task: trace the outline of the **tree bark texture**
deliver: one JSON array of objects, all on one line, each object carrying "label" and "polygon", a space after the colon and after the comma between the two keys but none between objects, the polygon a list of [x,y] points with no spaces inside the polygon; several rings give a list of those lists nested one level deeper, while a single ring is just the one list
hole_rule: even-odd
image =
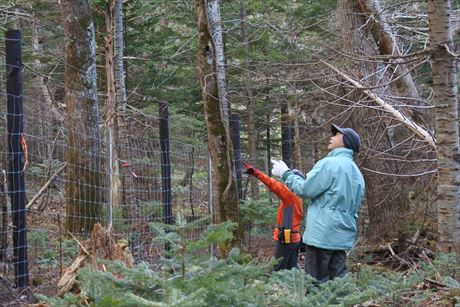
[{"label": "tree bark texture", "polygon": [[450,17],[452,13],[451,1],[428,0],[429,27],[433,77],[433,85],[435,105],[435,124],[437,143],[437,168],[438,172],[437,195],[437,203],[439,242],[437,246],[440,251],[447,252],[459,251],[460,235],[459,223],[460,214],[459,191],[460,183],[459,172],[460,168],[459,155],[459,134],[457,88],[457,62],[456,57],[453,53],[454,47],[452,37],[452,31]]},{"label": "tree bark texture", "polygon": [[[367,19],[369,21],[371,33],[381,55],[400,55],[400,48],[399,48],[395,37],[391,34],[385,15],[380,6],[379,0],[358,0],[358,7]],[[420,97],[414,81],[409,71],[404,64],[399,64],[394,60],[389,60],[388,64],[391,71],[395,76],[395,85],[399,92],[407,100],[405,104],[418,105],[420,104]]]},{"label": "tree bark texture", "polygon": [[[62,123],[64,119],[63,115],[56,107],[53,102],[47,83],[47,77],[41,75],[37,75],[36,78],[37,82],[37,86],[45,103],[46,108],[49,110],[54,119]],[[40,71],[44,65],[43,65],[39,59],[43,52],[43,48],[40,40],[41,28],[37,19],[34,19],[31,24],[32,38],[32,42],[33,54],[37,57],[33,61],[35,69]]]},{"label": "tree bark texture", "polygon": [[[217,1],[196,0],[196,10],[198,21],[199,34],[198,61],[199,75],[204,105],[204,109],[208,134],[208,146],[212,162],[212,171],[215,175],[216,185],[216,200],[219,222],[230,220],[239,224],[234,233],[233,241],[229,244],[222,244],[219,248],[222,257],[227,256],[230,246],[239,245],[241,238],[241,230],[239,219],[238,193],[236,179],[233,173],[232,148],[227,122],[227,118],[223,109],[225,102],[219,99],[219,66],[218,62],[223,60],[216,53],[217,47],[212,39],[213,31],[208,20],[208,7],[218,5]],[[213,11],[219,8],[213,7]]]},{"label": "tree bark texture", "polygon": [[287,100],[281,102],[280,113],[281,111],[281,130],[282,152],[282,160],[286,163],[289,168],[293,168],[294,165],[293,160],[293,133],[291,115],[289,103]]},{"label": "tree bark texture", "polygon": [[[293,116],[292,120],[293,140],[293,166],[298,169],[302,170],[305,169],[303,164],[302,161],[301,140],[300,135],[299,120],[299,116]],[[297,88],[298,84],[294,83],[295,97],[293,109],[294,114],[300,114],[299,101],[298,95],[297,92]]]},{"label": "tree bark texture", "polygon": [[61,0],[61,6],[64,26],[65,54],[66,67],[65,72],[65,95],[68,147],[66,155],[67,161],[66,206],[66,228],[71,232],[90,232],[94,224],[100,221],[103,202],[101,182],[102,167],[101,158],[101,146],[99,126],[99,114],[96,83],[96,47],[90,6],[88,0]]},{"label": "tree bark texture", "polygon": [[[33,90],[36,95],[38,103],[30,105],[26,104],[26,112],[30,112],[30,114],[35,114],[43,112],[43,117],[36,117],[40,120],[33,121],[29,127],[30,131],[35,131],[38,137],[39,142],[46,143],[45,152],[40,150],[42,146],[36,146],[32,143],[30,147],[37,150],[36,155],[40,158],[47,159],[48,163],[47,172],[43,180],[44,184],[51,174],[51,163],[53,160],[53,152],[54,150],[52,142],[42,142],[47,139],[47,135],[63,127],[64,123],[65,115],[61,107],[62,103],[53,100],[49,86],[48,77],[39,73],[44,70],[46,66],[41,60],[43,53],[43,43],[41,38],[43,34],[41,25],[38,19],[34,18],[31,23],[32,47],[35,58],[33,62],[35,69],[38,73],[33,77],[34,85]],[[43,197],[38,208],[38,211],[45,207],[48,200],[47,197]]]},{"label": "tree bark texture", "polygon": [[[116,138],[118,157],[118,164],[125,162],[132,163],[133,159],[133,155],[129,140],[131,134],[128,127],[127,104],[127,98],[125,82],[125,72],[123,59],[124,53],[123,8],[123,4],[122,0],[113,0],[114,14],[114,26],[113,30],[114,44],[114,73],[116,101],[118,132]],[[138,217],[137,207],[133,198],[134,197],[132,192],[134,188],[133,178],[129,171],[120,172],[122,183],[121,187],[123,204],[127,209],[127,218],[131,221]]]},{"label": "tree bark texture", "polygon": [[[254,104],[253,85],[250,70],[250,62],[249,45],[247,21],[246,1],[242,0],[241,11],[241,31],[244,49],[245,50],[244,63],[244,79],[247,101],[246,107],[247,117],[247,126],[248,140],[249,156],[252,163],[254,163],[257,159],[257,143],[254,116]],[[254,199],[258,199],[259,195],[258,180],[254,176],[250,176],[251,190],[251,194]]]},{"label": "tree bark texture", "polygon": [[108,171],[109,183],[108,198],[109,206],[116,208],[120,206],[120,189],[121,189],[119,164],[118,155],[117,137],[118,132],[117,117],[117,104],[115,91],[114,58],[114,40],[113,29],[114,19],[113,17],[114,13],[112,3],[106,3],[105,17],[106,29],[105,45],[106,57],[105,67],[106,69],[106,83],[107,89],[106,110],[107,124],[106,129],[107,139]]},{"label": "tree bark texture", "polygon": [[224,49],[223,34],[222,30],[219,0],[205,0],[207,19],[208,17],[208,25],[211,35],[211,39],[214,45],[215,69],[219,98],[226,126],[228,127],[229,114],[230,110],[230,103],[228,98],[227,87],[226,70]]}]

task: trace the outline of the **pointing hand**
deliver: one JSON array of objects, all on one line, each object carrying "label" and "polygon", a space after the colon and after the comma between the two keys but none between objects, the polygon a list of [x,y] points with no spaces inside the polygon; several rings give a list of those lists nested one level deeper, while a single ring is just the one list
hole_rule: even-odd
[{"label": "pointing hand", "polygon": [[289,169],[285,162],[281,160],[277,161],[272,159],[271,161],[273,165],[272,171],[272,174],[278,177],[282,178],[283,174],[287,171],[289,170]]}]

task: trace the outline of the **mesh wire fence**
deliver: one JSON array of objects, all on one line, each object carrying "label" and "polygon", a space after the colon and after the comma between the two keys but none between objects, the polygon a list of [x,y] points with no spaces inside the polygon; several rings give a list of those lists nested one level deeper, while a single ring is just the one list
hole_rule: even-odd
[{"label": "mesh wire fence", "polygon": [[[213,219],[201,219],[214,213],[212,209],[212,186],[215,175],[211,173],[207,145],[196,140],[188,142],[194,134],[187,126],[176,127],[173,120],[166,120],[172,133],[169,139],[169,161],[165,161],[165,152],[160,133],[161,119],[159,101],[130,92],[126,113],[113,125],[104,89],[106,85],[105,80],[98,79],[97,103],[90,95],[81,94],[74,97],[74,103],[83,109],[70,109],[64,102],[66,90],[63,80],[64,61],[56,61],[46,64],[31,59],[37,50],[31,51],[27,38],[21,42],[23,54],[22,70],[23,74],[23,114],[12,118],[23,120],[23,134],[17,135],[23,142],[14,149],[18,152],[27,151],[22,162],[27,165],[18,174],[24,175],[27,241],[26,249],[29,284],[38,292],[55,294],[58,280],[79,254],[79,242],[88,238],[93,225],[98,223],[111,228],[115,239],[127,245],[136,263],[147,262],[153,269],[158,268],[161,259],[165,254],[165,245],[154,240],[157,235],[150,224],[169,222],[176,225],[184,225],[181,235],[188,240],[198,239],[203,231]],[[14,212],[11,201],[12,192],[7,182],[10,153],[6,142],[0,145],[1,168],[6,171],[1,178],[1,200],[0,229],[1,245],[0,272],[2,279],[12,285],[15,281],[13,232],[15,224],[12,220]],[[6,79],[1,79],[0,86],[2,120],[0,124],[0,131],[6,141],[8,136],[8,119]],[[245,150],[241,150],[241,159],[265,171],[269,169],[264,156],[249,160]],[[133,106],[139,100],[150,103],[149,113],[137,109]],[[245,175],[241,186],[244,195],[248,194],[249,186]],[[165,209],[165,197],[170,197],[170,211]],[[0,56],[0,63],[5,63],[4,44]],[[170,191],[165,191],[164,180],[170,181]],[[165,171],[165,162],[170,164],[170,174]],[[193,227],[186,226],[194,220]],[[85,103],[92,106],[84,109]],[[236,166],[241,169],[241,160]],[[42,51],[41,56],[49,55]]]},{"label": "mesh wire fence", "polygon": [[[58,279],[78,254],[79,246],[76,239],[82,241],[87,238],[93,224],[100,223],[104,226],[111,226],[115,239],[127,243],[136,263],[146,262],[154,268],[159,264],[159,259],[164,256],[164,244],[155,242],[156,233],[150,228],[150,223],[163,222],[168,218],[165,213],[163,179],[171,180],[171,209],[169,219],[173,224],[185,224],[212,213],[212,181],[216,174],[211,174],[207,149],[203,141],[188,142],[197,134],[190,132],[194,128],[169,120],[172,135],[169,140],[171,173],[170,178],[165,178],[160,133],[159,101],[128,90],[128,107],[124,116],[116,126],[111,126],[112,112],[108,106],[107,85],[103,70],[98,68],[97,97],[98,117],[94,119],[94,109],[71,109],[64,103],[66,88],[63,80],[66,66],[62,41],[63,34],[61,26],[54,27],[25,19],[22,34],[23,105],[25,110],[20,117],[24,122],[23,139],[27,145],[27,167],[21,172],[25,180],[25,198],[27,234],[27,254],[30,285],[39,292],[55,294]],[[14,227],[11,199],[12,194],[7,183],[7,172],[1,178],[0,206],[2,210],[0,217],[0,254],[0,281],[8,281],[11,285],[15,280],[13,243],[12,239]],[[0,42],[0,113],[3,119],[0,124],[0,132],[7,141],[7,101],[5,59],[5,42]],[[256,159],[248,159],[246,150],[241,149],[241,159],[264,171],[268,171],[267,158],[263,155]],[[188,240],[197,239],[210,222],[205,221],[181,232]],[[0,143],[1,169],[8,171],[8,143]],[[81,94],[74,99],[80,106],[94,98]],[[245,174],[242,179],[243,197],[249,193],[249,182]],[[149,112],[137,110],[134,106],[149,105]],[[40,33],[53,42],[40,42]],[[103,59],[104,55],[97,54],[98,58]],[[2,21],[6,26],[9,21]],[[23,150],[20,145],[16,150]]]},{"label": "mesh wire fence", "polygon": [[[188,222],[198,219],[210,213],[209,199],[210,183],[208,155],[206,146],[188,144],[175,140],[173,136],[169,141],[171,174],[163,173],[165,149],[161,145],[159,128],[160,116],[144,114],[131,107],[126,113],[125,121],[112,130],[104,117],[107,112],[104,98],[92,107],[99,107],[100,119],[84,114],[95,110],[75,110],[70,118],[61,105],[55,102],[46,91],[49,87],[42,82],[42,76],[26,69],[24,74],[23,115],[19,116],[24,124],[22,148],[27,165],[22,172],[25,178],[25,197],[28,240],[27,244],[29,277],[32,286],[42,289],[48,288],[52,292],[64,268],[70,265],[78,253],[77,241],[69,237],[69,233],[83,240],[96,222],[111,227],[115,238],[127,242],[135,262],[147,262],[154,267],[164,254],[164,245],[153,240],[156,235],[148,225],[153,222],[164,222],[170,213],[169,221],[174,223],[178,220]],[[12,220],[11,192],[7,184],[7,174],[3,173],[1,203],[2,210],[0,234],[2,238],[0,272],[4,280],[15,281],[12,235],[14,224]],[[7,95],[4,79],[1,83],[1,118],[0,131],[7,140]],[[163,182],[166,178],[171,181],[171,211],[165,211],[164,197],[165,187]],[[189,239],[196,239],[209,222],[204,222],[182,233]],[[6,171],[8,163],[8,147],[5,141],[1,147],[2,167]],[[54,84],[54,96],[63,89],[63,84]],[[80,96],[76,100],[88,100],[88,97]],[[55,71],[63,71],[60,65]],[[159,106],[155,100],[152,105]],[[3,57],[0,62],[5,63]]]},{"label": "mesh wire fence", "polygon": [[[36,287],[47,281],[56,281],[62,270],[61,266],[68,266],[77,252],[76,241],[69,239],[67,229],[72,226],[74,236],[84,238],[90,230],[90,226],[97,222],[105,226],[111,224],[114,236],[127,241],[136,262],[145,261],[154,265],[164,254],[163,245],[152,240],[155,236],[148,224],[152,222],[165,222],[163,198],[161,150],[158,134],[158,117],[131,113],[126,145],[112,147],[113,152],[129,151],[129,160],[122,161],[118,156],[109,157],[107,134],[102,130],[98,140],[81,134],[76,148],[68,145],[68,131],[64,121],[54,120],[48,107],[39,99],[24,95],[24,137],[27,145],[28,167],[24,170],[26,195],[29,267],[31,280]],[[171,141],[170,148],[171,167],[172,221],[181,219],[189,222],[209,214],[209,181],[207,148]],[[13,280],[11,228],[11,204],[8,191],[2,195],[3,207],[8,200],[8,212],[1,217],[2,221],[10,221],[9,231],[2,230],[2,235],[8,235],[8,245],[4,246],[4,258],[2,264],[2,275]],[[191,239],[198,236],[207,223],[203,224],[187,231],[186,236]],[[137,128],[136,122],[148,124],[148,130]],[[118,171],[110,170],[109,161],[119,165]],[[95,155],[90,151],[96,142],[100,151]],[[74,164],[69,163],[69,153],[77,156]],[[1,121],[0,130],[5,133],[5,121]],[[6,104],[2,103],[2,114],[6,115]],[[2,147],[2,156],[7,157],[6,147]]]}]

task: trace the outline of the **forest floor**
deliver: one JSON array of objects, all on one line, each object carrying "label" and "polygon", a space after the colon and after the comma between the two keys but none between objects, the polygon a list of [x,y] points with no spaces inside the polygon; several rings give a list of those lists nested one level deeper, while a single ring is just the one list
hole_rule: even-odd
[{"label": "forest floor", "polygon": [[[415,258],[420,257],[419,261],[426,256],[425,261],[431,261],[431,255],[429,251],[423,248],[417,250],[422,254],[418,255],[414,253],[400,256],[394,252],[394,248],[392,243],[375,247],[372,252],[369,247],[360,246],[358,251],[350,255],[349,260],[350,264],[349,269],[354,272],[360,264],[368,264],[385,270],[389,270],[405,274],[406,271],[416,270]],[[33,294],[35,292],[51,296],[56,295],[57,289],[51,286],[57,283],[59,274],[53,276],[56,272],[52,270],[45,273],[41,267],[40,273],[44,280],[41,285],[37,285],[32,278],[32,286],[30,290],[18,289],[11,288],[11,283],[7,284],[6,280],[0,280],[2,282],[0,294],[0,299],[3,303],[3,306],[36,306],[47,306],[45,305],[33,305],[38,303]],[[444,283],[434,280],[427,280],[422,284],[413,289],[414,293],[426,289],[435,289],[435,294],[418,306],[453,306],[449,303],[445,303],[444,298],[452,296],[452,292]],[[269,261],[273,254],[273,243],[270,238],[258,237],[251,244],[250,253],[254,260],[261,263]],[[299,267],[303,268],[304,253],[300,253],[299,258]],[[356,305],[359,306],[385,306],[378,304],[371,304],[369,305]],[[31,272],[35,274],[36,267],[31,266]],[[409,301],[411,293],[406,293]]]},{"label": "forest floor", "polygon": [[[75,257],[75,249],[64,250],[62,246],[64,239],[63,227],[64,223],[63,217],[64,213],[62,205],[50,203],[46,209],[46,214],[32,211],[28,213],[28,228],[34,230],[29,238],[30,245],[29,254],[30,264],[29,268],[31,288],[27,289],[16,289],[12,286],[13,270],[0,272],[0,300],[4,306],[23,306],[36,303],[33,292],[51,296],[56,295],[57,291],[56,285],[66,268],[71,264]],[[419,269],[418,261],[430,263],[434,257],[433,246],[429,243],[431,239],[417,234],[417,238],[411,238],[401,253],[396,241],[374,244],[362,244],[356,247],[349,256],[349,270],[355,272],[361,264],[365,264],[404,274]],[[268,235],[254,236],[245,240],[243,251],[249,254],[256,263],[267,263],[273,255],[274,245],[271,236],[271,230],[267,229]],[[422,304],[426,306],[443,306],[440,302],[443,297],[452,295],[449,287],[439,280],[426,280],[423,285],[418,285],[413,291],[419,291],[425,288],[435,289],[436,294]],[[299,268],[303,269],[304,263],[304,252],[299,254]]]},{"label": "forest floor", "polygon": [[[398,241],[382,242],[378,244],[363,244],[356,246],[352,252],[348,255],[348,268],[350,272],[358,272],[363,265],[371,266],[375,271],[388,272],[392,272],[404,276],[408,276],[418,270],[423,270],[422,264],[427,264],[433,267],[433,262],[435,255],[435,250],[432,237],[425,235],[416,234],[403,246],[398,246]],[[447,284],[443,281],[446,276],[436,273],[434,279],[426,278],[421,282],[415,285],[412,290],[406,292],[402,299],[409,305],[414,305],[411,299],[421,292],[430,290],[434,293],[429,297],[415,305],[417,306],[456,306],[456,296],[460,294],[460,290]],[[250,253],[253,259],[262,263],[269,261],[273,254],[274,248],[274,244],[270,237],[257,237],[252,241],[251,246]],[[386,304],[383,300],[382,302],[356,305],[354,306],[372,306],[377,307],[381,306],[394,305],[389,300]],[[305,254],[302,248],[299,254],[299,260],[298,265],[300,269],[304,270],[304,264]],[[460,281],[460,272],[453,278]]]}]

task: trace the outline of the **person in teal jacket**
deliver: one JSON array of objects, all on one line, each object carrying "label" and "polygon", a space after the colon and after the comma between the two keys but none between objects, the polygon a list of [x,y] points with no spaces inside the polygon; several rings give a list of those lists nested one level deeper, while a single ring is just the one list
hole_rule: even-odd
[{"label": "person in teal jacket", "polygon": [[347,273],[346,262],[346,251],[351,249],[356,239],[358,212],[364,196],[365,183],[362,174],[353,160],[353,155],[359,153],[360,143],[359,135],[352,128],[342,128],[333,124],[331,128],[332,134],[328,147],[330,151],[324,158],[318,161],[306,176],[305,180],[298,176],[294,176],[287,166],[283,161],[272,160],[273,166],[272,174],[282,178],[287,186],[298,196],[311,199],[307,211],[306,227],[303,237],[303,242],[306,246],[305,267],[306,273],[314,277],[320,283],[339,277],[343,277]]}]

